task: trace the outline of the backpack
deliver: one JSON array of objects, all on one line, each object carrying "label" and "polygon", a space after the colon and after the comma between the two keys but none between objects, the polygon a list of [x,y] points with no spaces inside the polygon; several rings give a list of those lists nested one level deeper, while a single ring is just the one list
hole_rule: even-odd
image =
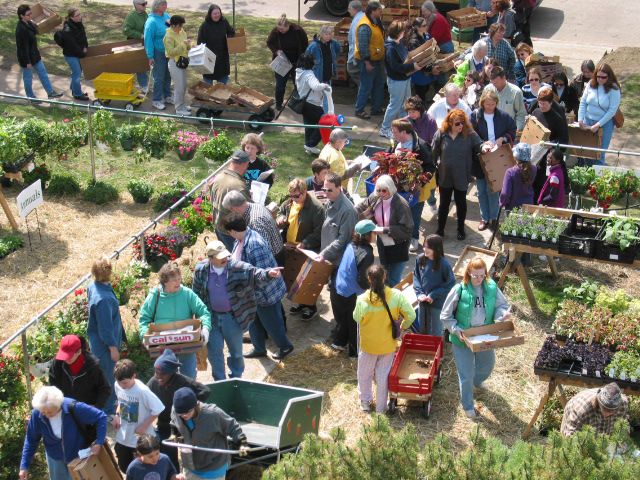
[{"label": "backpack", "polygon": [[54,33],[53,38],[56,44],[62,48],[64,48],[64,39],[63,32],[62,30],[58,30]]}]

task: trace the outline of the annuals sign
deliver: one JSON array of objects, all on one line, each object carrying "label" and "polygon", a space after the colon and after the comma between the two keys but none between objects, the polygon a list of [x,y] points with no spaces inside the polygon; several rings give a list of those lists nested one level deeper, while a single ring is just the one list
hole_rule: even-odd
[{"label": "annuals sign", "polygon": [[39,178],[38,180],[26,188],[18,195],[16,200],[20,218],[25,219],[31,211],[41,205],[44,201],[43,196],[41,180]]}]

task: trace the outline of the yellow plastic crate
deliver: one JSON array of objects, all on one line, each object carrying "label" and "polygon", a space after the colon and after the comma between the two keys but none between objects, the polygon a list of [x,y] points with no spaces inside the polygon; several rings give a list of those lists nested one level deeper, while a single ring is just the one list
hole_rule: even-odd
[{"label": "yellow plastic crate", "polygon": [[134,84],[134,74],[111,73],[103,72],[94,79],[94,85],[97,93],[100,94],[114,96],[129,96],[133,90]]}]

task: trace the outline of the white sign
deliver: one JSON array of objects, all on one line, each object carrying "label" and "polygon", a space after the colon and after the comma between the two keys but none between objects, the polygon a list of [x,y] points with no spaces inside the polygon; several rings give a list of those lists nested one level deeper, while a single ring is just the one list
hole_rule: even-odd
[{"label": "white sign", "polygon": [[43,195],[41,181],[39,178],[38,180],[20,192],[16,199],[19,215],[24,220],[30,212],[42,204],[44,200]]}]

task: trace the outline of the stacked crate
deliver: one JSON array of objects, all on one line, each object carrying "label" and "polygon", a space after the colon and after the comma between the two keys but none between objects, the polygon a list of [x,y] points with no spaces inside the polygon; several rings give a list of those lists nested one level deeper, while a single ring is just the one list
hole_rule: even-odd
[{"label": "stacked crate", "polygon": [[414,0],[389,0],[384,2],[385,7],[382,13],[382,21],[386,29],[392,21],[397,20],[410,21],[415,18],[421,16],[421,7],[420,9],[421,2]]},{"label": "stacked crate", "polygon": [[525,67],[528,71],[529,67],[537,66],[541,73],[541,82],[551,84],[553,75],[557,73],[562,73],[564,69],[560,61],[560,56],[555,56],[551,57],[538,54],[531,54],[525,61]]},{"label": "stacked crate", "polygon": [[339,42],[341,48],[341,52],[338,56],[336,61],[337,65],[336,69],[336,73],[332,79],[332,83],[335,85],[348,85],[349,79],[347,71],[347,62],[349,46],[348,41],[348,34],[351,24],[352,19],[348,17],[339,21],[334,28],[334,39]]}]

